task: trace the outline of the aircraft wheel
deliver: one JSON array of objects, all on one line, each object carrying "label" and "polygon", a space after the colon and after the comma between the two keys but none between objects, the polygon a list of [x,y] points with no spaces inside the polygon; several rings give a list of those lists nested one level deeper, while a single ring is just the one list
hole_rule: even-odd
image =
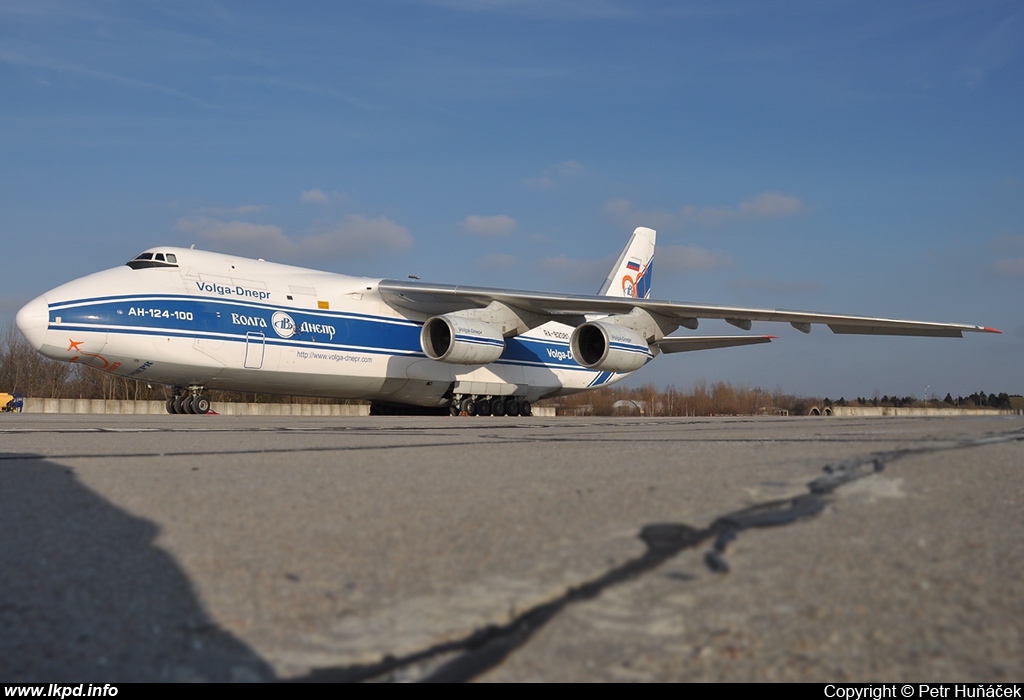
[{"label": "aircraft wheel", "polygon": [[480,399],[476,401],[476,411],[477,415],[482,416],[487,416],[491,415],[492,409],[491,402],[486,399]]},{"label": "aircraft wheel", "polygon": [[453,401],[450,405],[449,410],[450,408],[450,416],[458,416],[460,413],[460,407],[457,402]]},{"label": "aircraft wheel", "polygon": [[471,398],[464,398],[460,405],[460,410],[470,416],[476,416],[476,406],[475,401]]},{"label": "aircraft wheel", "polygon": [[208,414],[211,408],[210,398],[205,395],[198,395],[193,397],[192,406],[192,412],[196,414],[203,415]]},{"label": "aircraft wheel", "polygon": [[500,417],[505,415],[505,404],[501,398],[495,398],[492,402],[491,408],[493,415]]},{"label": "aircraft wheel", "polygon": [[530,402],[525,400],[520,403],[519,412],[521,416],[528,417],[532,415],[532,406]]},{"label": "aircraft wheel", "polygon": [[174,414],[184,414],[189,413],[185,407],[185,402],[190,397],[186,396],[178,396],[174,398]]},{"label": "aircraft wheel", "polygon": [[195,396],[190,395],[184,398],[186,399],[182,403],[182,412],[188,414],[195,414]]},{"label": "aircraft wheel", "polygon": [[166,410],[168,414],[177,414],[176,405],[176,401],[178,397],[173,396],[168,398],[165,405]]},{"label": "aircraft wheel", "polygon": [[511,398],[506,401],[504,406],[506,415],[513,417],[517,416],[519,413],[519,403],[515,398]]}]

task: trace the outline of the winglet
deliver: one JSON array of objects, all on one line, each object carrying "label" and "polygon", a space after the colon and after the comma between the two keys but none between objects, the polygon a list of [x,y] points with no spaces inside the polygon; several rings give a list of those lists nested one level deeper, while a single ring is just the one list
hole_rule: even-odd
[{"label": "winglet", "polygon": [[1002,334],[1002,331],[993,328],[987,327],[983,327],[983,331],[986,332],[991,333]]}]

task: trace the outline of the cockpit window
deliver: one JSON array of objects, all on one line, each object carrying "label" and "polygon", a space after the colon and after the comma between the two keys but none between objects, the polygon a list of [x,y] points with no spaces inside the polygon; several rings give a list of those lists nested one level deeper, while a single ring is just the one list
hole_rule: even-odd
[{"label": "cockpit window", "polygon": [[176,255],[168,253],[159,253],[145,252],[140,254],[134,259],[125,264],[135,270],[147,268],[178,268]]}]

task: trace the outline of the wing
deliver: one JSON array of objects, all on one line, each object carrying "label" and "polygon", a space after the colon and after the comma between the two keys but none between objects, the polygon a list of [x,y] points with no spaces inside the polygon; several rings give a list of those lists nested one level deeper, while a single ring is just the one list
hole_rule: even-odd
[{"label": "wing", "polygon": [[577,326],[582,315],[611,315],[628,314],[637,308],[673,321],[678,325],[696,329],[699,319],[720,319],[744,330],[750,330],[753,321],[788,323],[806,334],[814,324],[826,325],[836,334],[847,334],[946,337],[961,337],[964,332],[1001,333],[993,328],[976,325],[928,322],[796,311],[705,305],[680,302],[583,295],[568,295],[453,285],[442,285],[394,280],[381,280],[378,288],[385,302],[395,307],[427,315],[450,313],[468,309],[484,308],[496,302],[545,320],[559,320]]}]

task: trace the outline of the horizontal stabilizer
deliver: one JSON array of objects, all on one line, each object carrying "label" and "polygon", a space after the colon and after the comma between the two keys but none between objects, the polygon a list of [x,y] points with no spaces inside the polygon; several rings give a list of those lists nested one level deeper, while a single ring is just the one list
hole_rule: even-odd
[{"label": "horizontal stabilizer", "polygon": [[776,336],[695,336],[689,337],[683,336],[681,337],[667,337],[652,344],[666,354],[692,351],[769,343]]}]

